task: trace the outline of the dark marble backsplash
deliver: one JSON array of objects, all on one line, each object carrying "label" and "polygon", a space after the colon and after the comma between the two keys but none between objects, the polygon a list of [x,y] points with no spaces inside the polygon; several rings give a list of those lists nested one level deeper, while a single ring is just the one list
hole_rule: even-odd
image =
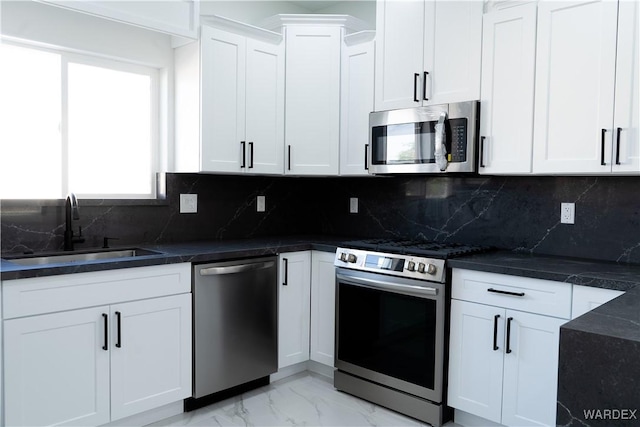
[{"label": "dark marble backsplash", "polygon": [[[167,174],[167,201],[150,205],[80,200],[80,220],[74,222],[74,227],[82,226],[86,243],[76,245],[77,249],[101,247],[104,236],[120,238],[111,244],[119,246],[286,235],[323,234],[340,236],[413,238],[495,246],[520,252],[570,256],[628,263],[640,263],[640,177],[554,177],[416,176],[345,178],[308,178]],[[3,201],[0,216],[2,253],[38,252],[61,249],[63,245],[64,208],[62,203]],[[198,214],[179,214],[179,193],[198,193]],[[560,202],[575,202],[576,220],[574,225],[560,224]],[[357,215],[348,213],[349,197],[358,197],[360,211]],[[259,194],[266,196],[266,213],[256,213],[256,198]]]}]

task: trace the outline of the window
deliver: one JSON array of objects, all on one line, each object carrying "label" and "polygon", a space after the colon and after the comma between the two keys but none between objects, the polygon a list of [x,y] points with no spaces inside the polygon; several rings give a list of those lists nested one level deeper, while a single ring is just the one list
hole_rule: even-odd
[{"label": "window", "polygon": [[105,59],[2,43],[0,47],[0,185],[0,199],[62,199],[71,191],[84,198],[151,198],[155,196],[155,173],[158,169],[158,70],[151,68]]}]

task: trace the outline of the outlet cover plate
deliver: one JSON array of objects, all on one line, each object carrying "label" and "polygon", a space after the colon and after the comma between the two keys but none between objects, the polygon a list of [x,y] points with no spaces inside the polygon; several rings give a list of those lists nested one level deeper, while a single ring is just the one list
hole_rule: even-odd
[{"label": "outlet cover plate", "polygon": [[349,208],[349,212],[352,213],[358,213],[358,198],[354,197],[352,197],[351,199],[350,197]]},{"label": "outlet cover plate", "polygon": [[180,213],[197,213],[197,194],[180,194]]},{"label": "outlet cover plate", "polygon": [[575,203],[561,203],[561,223],[566,224],[574,224],[575,220]]},{"label": "outlet cover plate", "polygon": [[266,208],[266,200],[265,196],[257,196],[256,202],[256,206],[257,212],[265,212]]}]

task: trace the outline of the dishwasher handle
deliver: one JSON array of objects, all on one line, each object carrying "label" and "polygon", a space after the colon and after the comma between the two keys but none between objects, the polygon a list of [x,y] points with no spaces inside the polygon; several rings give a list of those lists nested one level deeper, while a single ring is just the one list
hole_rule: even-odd
[{"label": "dishwasher handle", "polygon": [[211,267],[200,270],[199,274],[202,276],[221,275],[228,274],[232,274],[258,270],[271,268],[274,267],[275,263],[274,261],[267,261],[258,263],[244,264],[227,266],[215,267]]}]

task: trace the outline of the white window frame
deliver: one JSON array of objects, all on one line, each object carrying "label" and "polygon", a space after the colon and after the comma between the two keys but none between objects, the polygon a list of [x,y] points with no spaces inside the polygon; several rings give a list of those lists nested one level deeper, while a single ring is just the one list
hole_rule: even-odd
[{"label": "white window frame", "polygon": [[[161,109],[160,104],[160,81],[161,70],[155,67],[137,64],[117,58],[93,55],[86,53],[77,53],[62,49],[43,47],[36,44],[25,43],[2,39],[0,43],[10,44],[17,47],[43,51],[59,55],[61,59],[61,107],[60,128],[62,167],[61,177],[62,183],[61,187],[62,193],[58,198],[63,198],[75,189],[69,187],[68,164],[69,154],[68,127],[68,63],[75,63],[99,67],[112,70],[145,75],[150,77],[151,81],[150,132],[151,146],[150,171],[149,182],[151,193],[147,194],[87,193],[75,193],[77,197],[85,199],[155,199],[157,195],[156,174],[161,171],[161,153],[160,130],[161,122],[160,113]],[[117,174],[117,165],[113,165],[113,171]]]}]

